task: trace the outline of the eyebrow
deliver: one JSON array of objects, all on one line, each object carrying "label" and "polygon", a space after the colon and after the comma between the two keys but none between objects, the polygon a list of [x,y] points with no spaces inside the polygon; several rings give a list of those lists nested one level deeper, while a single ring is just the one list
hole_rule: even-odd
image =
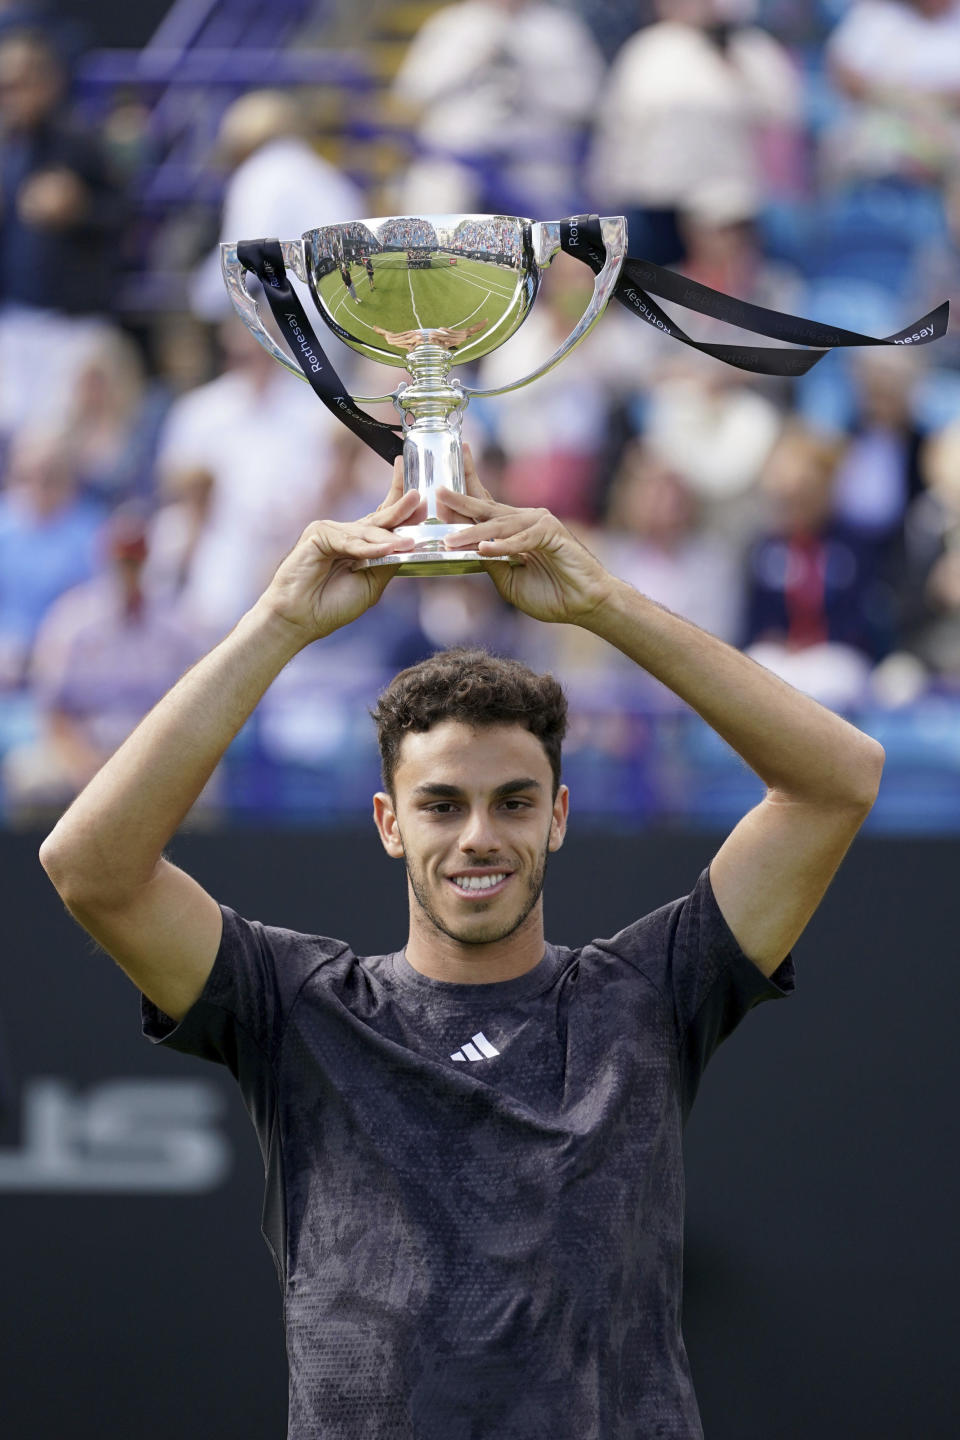
[{"label": "eyebrow", "polygon": [[[427,798],[448,799],[461,798],[465,792],[460,787],[439,783],[424,783],[414,788],[413,796]],[[523,777],[506,782],[495,789],[493,793],[495,798],[504,798],[519,792],[533,790],[540,791],[543,787],[539,782],[531,777]]]}]

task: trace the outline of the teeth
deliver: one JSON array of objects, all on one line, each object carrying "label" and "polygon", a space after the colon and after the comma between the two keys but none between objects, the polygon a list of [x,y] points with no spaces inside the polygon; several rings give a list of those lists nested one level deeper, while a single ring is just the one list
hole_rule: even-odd
[{"label": "teeth", "polygon": [[460,889],[477,891],[488,889],[499,883],[505,878],[505,872],[499,872],[487,876],[459,877],[454,877],[454,882]]}]

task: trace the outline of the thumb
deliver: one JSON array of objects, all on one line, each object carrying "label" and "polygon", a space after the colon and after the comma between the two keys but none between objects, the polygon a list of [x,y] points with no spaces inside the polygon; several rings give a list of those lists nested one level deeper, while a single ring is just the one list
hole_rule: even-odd
[{"label": "thumb", "polygon": [[404,464],[402,455],[396,458],[393,463],[393,470],[390,487],[385,498],[377,509],[383,509],[394,503],[402,497],[404,489]]}]

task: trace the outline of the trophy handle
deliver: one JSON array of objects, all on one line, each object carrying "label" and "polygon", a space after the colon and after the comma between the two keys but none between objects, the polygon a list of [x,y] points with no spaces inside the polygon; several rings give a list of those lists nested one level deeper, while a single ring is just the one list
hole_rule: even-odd
[{"label": "trophy handle", "polygon": [[[239,261],[236,243],[220,243],[220,250],[222,272],[228,293],[236,313],[262,347],[292,374],[307,384],[307,378],[301,368],[276,342],[264,327],[258,304],[246,289],[245,280],[246,271]],[[308,284],[303,239],[281,243],[281,250],[285,267],[292,271],[303,284]],[[370,403],[393,400],[395,391],[387,395],[372,397],[350,397]]]},{"label": "trophy handle", "polygon": [[[602,315],[613,293],[626,252],[627,238],[627,225],[624,217],[604,217],[599,220],[606,256],[603,268],[595,277],[593,294],[586,310],[575,328],[553,355],[542,365],[518,381],[495,389],[479,390],[464,386],[464,391],[469,397],[487,398],[509,393],[533,382],[554,368],[587,336]],[[560,228],[558,223],[542,223],[533,227],[537,234],[538,263],[543,267],[549,264],[560,248]]]},{"label": "trophy handle", "polygon": [[[236,243],[220,243],[222,273],[230,299],[237,314],[261,346],[276,360],[306,384],[306,377],[299,366],[276,342],[264,327],[258,304],[247,290],[245,282],[246,269],[239,262]],[[307,283],[305,259],[302,240],[280,242],[283,262],[302,282]]]}]

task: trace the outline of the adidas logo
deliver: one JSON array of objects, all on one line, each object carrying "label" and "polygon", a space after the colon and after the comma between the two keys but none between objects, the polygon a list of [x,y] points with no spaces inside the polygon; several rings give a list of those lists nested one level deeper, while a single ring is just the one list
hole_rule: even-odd
[{"label": "adidas logo", "polygon": [[500,1053],[487,1039],[482,1032],[478,1032],[471,1037],[472,1043],[465,1043],[460,1050],[453,1052],[450,1058],[455,1061],[478,1061],[485,1057],[490,1058]]}]

